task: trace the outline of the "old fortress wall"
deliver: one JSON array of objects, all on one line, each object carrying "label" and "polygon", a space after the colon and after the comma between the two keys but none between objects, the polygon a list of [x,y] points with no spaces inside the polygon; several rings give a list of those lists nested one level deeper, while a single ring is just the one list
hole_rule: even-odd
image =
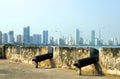
[{"label": "old fortress wall", "polygon": [[[0,57],[5,57],[9,60],[23,63],[31,64],[35,64],[32,60],[35,56],[43,54],[48,53],[49,48],[52,48],[53,50],[53,59],[51,62],[49,59],[41,62],[40,61],[39,66],[45,67],[43,66],[51,66],[51,65],[57,68],[66,68],[76,70],[78,69],[72,64],[74,64],[76,60],[84,58],[90,57],[90,50],[94,48],[84,47],[85,48],[79,47],[56,47],[58,46],[49,47],[45,46],[35,47],[31,46],[33,47],[17,46],[1,46],[0,53]],[[120,76],[120,48],[101,48],[97,49],[99,50],[99,60],[98,64],[93,64],[86,66],[82,68],[82,71],[89,73],[95,74],[99,74],[101,73],[105,75],[116,75]],[[4,47],[4,51],[3,49]]]}]

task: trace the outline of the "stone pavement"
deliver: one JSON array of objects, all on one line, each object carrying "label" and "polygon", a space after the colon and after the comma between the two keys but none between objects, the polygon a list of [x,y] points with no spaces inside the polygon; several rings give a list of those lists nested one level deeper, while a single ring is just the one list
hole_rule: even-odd
[{"label": "stone pavement", "polygon": [[11,62],[7,60],[0,60],[0,79],[120,79],[120,77],[110,76],[101,76],[85,75],[85,74],[81,76],[79,76],[75,70],[66,69],[56,68],[45,67],[43,68],[37,68],[39,69],[34,68],[34,65],[23,64],[14,62]]}]

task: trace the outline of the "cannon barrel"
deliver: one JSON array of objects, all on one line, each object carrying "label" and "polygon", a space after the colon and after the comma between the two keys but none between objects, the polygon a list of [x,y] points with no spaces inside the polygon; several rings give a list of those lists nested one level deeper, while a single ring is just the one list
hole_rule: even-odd
[{"label": "cannon barrel", "polygon": [[77,60],[74,65],[75,66],[79,68],[92,64],[93,64],[97,62],[98,62],[98,57],[87,57],[89,58],[85,58]]},{"label": "cannon barrel", "polygon": [[38,62],[44,61],[44,60],[53,58],[53,53],[46,53],[48,54],[44,54],[36,56],[35,57],[35,58],[31,60],[34,61],[36,64],[36,68],[38,68]]},{"label": "cannon barrel", "polygon": [[48,54],[39,55],[34,58],[36,59],[33,59],[33,61],[38,62],[43,61],[47,59],[51,59],[53,56],[53,54],[51,53],[46,53]]},{"label": "cannon barrel", "polygon": [[53,58],[53,54],[51,53],[46,53],[48,54],[39,55],[35,57],[36,58],[32,60],[36,62],[44,61],[44,60]]}]

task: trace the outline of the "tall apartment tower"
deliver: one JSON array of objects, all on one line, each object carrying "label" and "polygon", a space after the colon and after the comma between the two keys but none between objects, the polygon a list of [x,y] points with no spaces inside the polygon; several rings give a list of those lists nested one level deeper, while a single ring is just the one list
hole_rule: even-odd
[{"label": "tall apartment tower", "polygon": [[45,30],[43,32],[43,45],[48,45],[48,32],[49,31]]},{"label": "tall apartment tower", "polygon": [[7,33],[3,33],[2,36],[2,44],[7,44],[8,42],[8,37]]},{"label": "tall apartment tower", "polygon": [[79,45],[80,39],[80,33],[79,29],[76,29],[75,34],[75,45]]},{"label": "tall apartment tower", "polygon": [[0,30],[0,44],[2,44],[2,32]]},{"label": "tall apartment tower", "polygon": [[39,34],[34,34],[33,37],[33,45],[40,45],[41,43],[41,35]]},{"label": "tall apartment tower", "polygon": [[17,35],[17,41],[16,39],[17,44],[22,44],[22,35]]},{"label": "tall apartment tower", "polygon": [[49,44],[52,45],[54,45],[54,37],[51,36],[49,40]]},{"label": "tall apartment tower", "polygon": [[9,31],[8,36],[8,43],[13,44],[14,44],[14,31]]},{"label": "tall apartment tower", "polygon": [[95,31],[93,29],[91,32],[91,45],[95,45]]},{"label": "tall apartment tower", "polygon": [[30,45],[30,27],[28,26],[23,29],[24,30],[23,35],[23,44],[26,45]]}]

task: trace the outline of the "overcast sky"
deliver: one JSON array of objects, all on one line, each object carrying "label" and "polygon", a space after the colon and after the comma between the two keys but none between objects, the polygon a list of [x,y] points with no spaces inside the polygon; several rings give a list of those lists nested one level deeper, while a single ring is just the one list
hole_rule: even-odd
[{"label": "overcast sky", "polygon": [[23,28],[27,26],[30,26],[31,31],[31,35],[34,34],[39,33],[41,34],[43,30],[48,30],[50,35],[57,36],[60,34],[54,31],[61,31],[62,35],[69,36],[67,35],[72,35],[73,37],[75,33],[75,29],[78,28],[81,32],[81,36],[85,38],[86,39],[90,39],[91,30],[95,30],[96,32],[96,37],[98,37],[99,29],[101,29],[102,34],[102,38],[107,39],[108,39],[114,36],[118,38],[120,41],[120,0],[0,0],[0,30],[4,33],[8,33],[8,31],[13,30],[14,30],[15,34],[22,34],[23,32]]}]

